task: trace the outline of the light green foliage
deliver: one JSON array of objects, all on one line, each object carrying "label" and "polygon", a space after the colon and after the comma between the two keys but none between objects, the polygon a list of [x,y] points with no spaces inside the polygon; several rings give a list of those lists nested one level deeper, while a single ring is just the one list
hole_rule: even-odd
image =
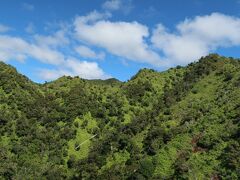
[{"label": "light green foliage", "polygon": [[[87,157],[91,143],[91,139],[89,140],[94,134],[93,133],[94,128],[98,127],[96,122],[92,117],[90,112],[89,112],[82,117],[84,118],[76,118],[73,123],[74,129],[76,129],[76,137],[68,142],[68,154],[69,156],[74,155],[72,156],[76,157],[76,160],[79,160]],[[83,124],[85,123],[86,125]]]},{"label": "light green foliage", "polygon": [[106,163],[102,168],[101,167],[100,173],[103,171],[107,171],[109,169],[113,166],[116,165],[121,166],[125,166],[126,161],[130,158],[130,154],[126,151],[120,151],[122,152],[117,152],[112,155],[108,157],[107,156]]},{"label": "light green foliage", "polygon": [[184,135],[178,136],[171,141],[165,146],[161,149],[160,150],[154,158],[155,164],[156,164],[156,168],[154,174],[157,177],[161,177],[159,178],[163,179],[171,177],[172,174],[173,176],[174,170],[173,165],[181,151],[191,151],[191,146],[190,141],[191,143],[191,139],[188,135]]},{"label": "light green foliage", "polygon": [[20,75],[13,67],[0,62],[0,163],[0,179],[240,179],[240,173],[240,81],[240,65],[239,60],[223,57],[216,54],[212,54],[184,67],[178,66],[163,72],[158,72],[151,69],[142,69],[127,82],[121,82],[115,79],[101,80],[85,80],[78,77],[64,76],[52,82],[37,84],[32,82],[24,76]]},{"label": "light green foliage", "polygon": [[[89,151],[89,147],[91,142],[90,141],[86,141],[87,140],[92,136],[85,130],[83,129],[78,129],[77,131],[76,138],[69,141],[68,145],[69,149],[68,150],[68,154],[69,156],[73,155],[75,156],[77,160],[82,159],[86,157],[87,157]],[[78,147],[81,143],[86,142],[87,142],[82,145],[81,145],[79,150],[77,150],[75,149],[75,145],[76,143]]]}]

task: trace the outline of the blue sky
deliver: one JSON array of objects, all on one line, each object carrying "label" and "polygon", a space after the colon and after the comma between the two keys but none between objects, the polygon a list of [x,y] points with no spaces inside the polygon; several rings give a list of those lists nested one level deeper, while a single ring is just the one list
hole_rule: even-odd
[{"label": "blue sky", "polygon": [[151,68],[161,71],[177,65],[185,65],[209,53],[218,53],[225,56],[240,57],[240,0],[170,0],[166,1],[158,0],[62,0],[55,1],[43,0],[2,0],[0,8],[0,60],[15,66],[17,70],[36,82],[50,81],[64,75],[78,76],[89,79],[103,79],[114,77],[123,81],[127,80],[143,67]]}]

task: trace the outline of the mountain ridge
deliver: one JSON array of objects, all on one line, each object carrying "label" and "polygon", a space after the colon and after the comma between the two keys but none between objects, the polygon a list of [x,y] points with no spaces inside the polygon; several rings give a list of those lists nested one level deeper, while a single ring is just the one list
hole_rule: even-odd
[{"label": "mountain ridge", "polygon": [[104,81],[98,80],[86,80],[76,77],[62,77],[54,81],[42,84],[38,84],[17,73],[15,69],[0,62],[0,160],[5,162],[0,165],[0,177],[6,179],[18,178],[73,179],[196,179],[194,178],[236,179],[240,178],[240,153],[240,120],[240,61],[215,54],[211,54],[185,67],[175,67],[163,72],[158,72],[151,69],[142,69],[127,82],[120,82],[114,79]]},{"label": "mountain ridge", "polygon": [[[162,73],[168,71],[172,69],[178,69],[186,67],[187,66],[176,65],[175,67],[171,67],[168,69],[163,71],[159,71],[149,68],[142,68],[138,70],[138,72],[127,80],[125,81],[120,81],[119,79],[112,77],[114,78],[103,79],[105,80],[99,79],[85,79],[78,76],[73,76],[75,77],[65,75],[58,78],[50,81],[46,81],[45,83],[38,83],[33,81],[29,78],[26,76],[21,74],[22,76],[26,77],[26,78],[34,83],[39,84],[52,83],[50,82],[58,81],[60,79],[68,79],[79,78],[83,80],[92,81],[109,81],[109,80],[113,81],[126,82],[131,80],[132,79],[133,79],[139,75],[145,72],[151,72]],[[217,57],[223,57],[229,59],[233,59],[231,60],[235,59],[231,57],[225,57],[215,53],[213,53],[206,56],[206,57],[210,59],[207,59],[210,61]],[[19,74],[20,74],[14,66],[11,65],[4,62],[5,61],[0,61],[0,64],[1,66],[6,68],[7,67],[11,69]],[[196,63],[196,61],[188,64],[189,65]],[[205,58],[205,57],[201,57],[200,60]]]}]

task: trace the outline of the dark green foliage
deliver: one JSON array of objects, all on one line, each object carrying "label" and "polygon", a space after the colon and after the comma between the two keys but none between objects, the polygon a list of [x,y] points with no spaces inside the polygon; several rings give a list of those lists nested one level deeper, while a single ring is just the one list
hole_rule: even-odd
[{"label": "dark green foliage", "polygon": [[222,161],[222,167],[223,165],[222,172],[222,176],[230,176],[234,174],[235,174],[235,176],[239,177],[240,173],[240,146],[239,141],[230,141],[226,148],[224,149],[221,157],[220,157]]},{"label": "dark green foliage", "polygon": [[32,82],[24,76],[20,75],[13,67],[0,62],[0,179],[240,179],[240,62],[231,58],[222,57],[216,54],[212,54],[184,67],[179,66],[160,73],[151,69],[142,69],[127,82],[121,82],[115,79],[101,80],[84,80],[77,77],[64,76],[55,81],[43,84],[37,84]]},{"label": "dark green foliage", "polygon": [[144,81],[137,81],[136,83],[128,84],[130,85],[126,86],[126,93],[127,97],[131,100],[130,102],[132,103],[141,102],[141,100],[145,94],[147,92],[152,90],[152,86],[150,82],[148,81],[142,82]]}]

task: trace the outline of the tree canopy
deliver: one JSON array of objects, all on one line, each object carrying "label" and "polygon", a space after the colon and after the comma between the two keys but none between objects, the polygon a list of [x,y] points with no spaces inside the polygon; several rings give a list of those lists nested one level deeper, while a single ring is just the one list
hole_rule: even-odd
[{"label": "tree canopy", "polygon": [[18,73],[15,68],[0,61],[0,178],[7,179],[197,179],[240,179],[240,61],[236,59],[223,57],[213,53],[185,67],[178,66],[163,72],[159,72],[149,69],[142,69],[127,82],[121,82],[115,79],[101,80],[85,80],[78,77],[72,77],[64,76],[54,81],[41,84],[34,83],[26,77]]}]

